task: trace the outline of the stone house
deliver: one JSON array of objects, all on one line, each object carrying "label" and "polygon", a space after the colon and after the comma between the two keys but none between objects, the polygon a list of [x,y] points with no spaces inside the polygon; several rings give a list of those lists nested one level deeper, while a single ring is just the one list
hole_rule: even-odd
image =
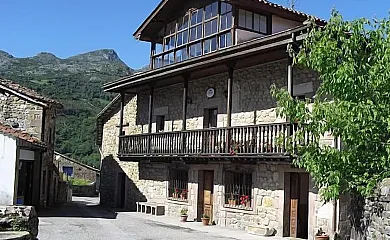
[{"label": "stone house", "polygon": [[45,144],[38,139],[28,134],[4,125],[0,124],[0,198],[0,205],[13,205],[20,204],[34,206],[39,206],[40,200],[40,187],[39,183],[41,175],[39,171],[42,163],[42,154],[46,149]]},{"label": "stone house", "polygon": [[[97,116],[98,131],[97,142],[102,156],[101,167],[101,204],[109,206],[135,210],[137,201],[154,202],[165,205],[165,215],[179,216],[181,208],[188,208],[189,219],[199,220],[206,213],[216,225],[261,233],[274,228],[276,236],[306,238],[313,239],[319,227],[331,234],[335,232],[339,217],[338,202],[323,204],[308,172],[291,166],[292,158],[282,145],[277,144],[277,139],[294,132],[294,126],[276,115],[276,103],[269,93],[271,85],[287,88],[291,95],[300,98],[312,98],[320,84],[317,74],[311,70],[293,65],[288,49],[296,49],[305,37],[309,26],[306,22],[310,15],[266,1],[234,0],[223,1],[201,0],[186,2],[175,0],[161,1],[161,3],[133,34],[137,39],[151,43],[151,70],[118,80],[104,85],[106,91],[120,94]],[[326,25],[325,21],[315,18],[317,25]],[[328,138],[330,145],[334,142],[332,138]]]},{"label": "stone house", "polygon": [[58,102],[40,95],[34,91],[6,79],[0,78],[0,121],[3,125],[12,127],[14,129],[27,133],[45,144],[45,149],[42,153],[42,163],[39,167],[40,176],[39,185],[40,192],[39,207],[53,206],[56,201],[56,196],[59,177],[58,171],[53,163],[54,155],[55,127],[56,111],[63,106]]},{"label": "stone house", "polygon": [[91,183],[95,183],[98,185],[100,181],[100,179],[99,175],[100,171],[99,170],[87,165],[80,162],[67,156],[57,152],[55,152],[55,158],[54,162],[62,177],[63,176],[68,175],[68,177],[72,177],[78,179],[84,179],[90,181]]}]

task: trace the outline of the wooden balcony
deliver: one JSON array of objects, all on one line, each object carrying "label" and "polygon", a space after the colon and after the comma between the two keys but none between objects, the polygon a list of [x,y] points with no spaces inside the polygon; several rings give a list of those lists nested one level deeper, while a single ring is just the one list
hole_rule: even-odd
[{"label": "wooden balcony", "polygon": [[279,158],[289,158],[289,154],[286,150],[286,137],[295,132],[295,127],[288,123],[276,123],[271,124],[244,126],[224,128],[217,128],[182,131],[145,134],[125,136],[120,136],[119,157],[125,158],[130,157],[195,157],[199,158],[236,157],[247,157],[254,158],[258,157]]}]

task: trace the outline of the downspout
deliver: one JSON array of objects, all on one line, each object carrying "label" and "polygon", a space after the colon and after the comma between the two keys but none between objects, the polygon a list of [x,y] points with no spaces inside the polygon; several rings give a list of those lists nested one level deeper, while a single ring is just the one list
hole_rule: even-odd
[{"label": "downspout", "polygon": [[[337,200],[334,200],[333,203],[333,224],[332,229],[334,234],[334,238],[336,237],[338,229],[337,225],[337,221],[338,205]],[[341,137],[337,137],[335,140],[335,146],[337,149],[337,150],[341,151]]]}]

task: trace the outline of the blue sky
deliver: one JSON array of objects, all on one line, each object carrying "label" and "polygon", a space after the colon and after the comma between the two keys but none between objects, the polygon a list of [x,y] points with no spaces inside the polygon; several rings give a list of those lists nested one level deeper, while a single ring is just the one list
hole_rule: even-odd
[{"label": "blue sky", "polygon": [[[33,56],[40,52],[50,52],[62,58],[97,49],[107,48],[114,49],[124,61],[132,68],[139,68],[149,63],[149,51],[150,47],[148,43],[136,41],[131,35],[161,0],[145,0],[141,1],[129,0],[0,0],[0,49],[5,51],[17,57],[24,57]],[[387,16],[390,9],[390,0],[297,0],[296,9],[327,19],[333,6],[340,11],[346,19],[352,19],[360,17],[382,17]],[[287,4],[287,0],[274,0],[274,2],[285,5]]]}]

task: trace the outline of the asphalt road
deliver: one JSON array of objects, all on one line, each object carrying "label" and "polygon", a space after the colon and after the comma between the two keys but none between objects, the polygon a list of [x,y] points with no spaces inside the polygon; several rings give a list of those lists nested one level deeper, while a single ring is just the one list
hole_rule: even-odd
[{"label": "asphalt road", "polygon": [[46,210],[39,213],[40,224],[39,225],[39,240],[85,240],[89,239],[98,240],[152,240],[156,239],[167,240],[213,239],[220,240],[226,240],[231,238],[218,237],[209,233],[198,231],[183,227],[170,225],[148,219],[138,218],[130,214],[112,212],[97,206],[98,198],[74,198],[72,203],[68,203],[57,209]]}]

